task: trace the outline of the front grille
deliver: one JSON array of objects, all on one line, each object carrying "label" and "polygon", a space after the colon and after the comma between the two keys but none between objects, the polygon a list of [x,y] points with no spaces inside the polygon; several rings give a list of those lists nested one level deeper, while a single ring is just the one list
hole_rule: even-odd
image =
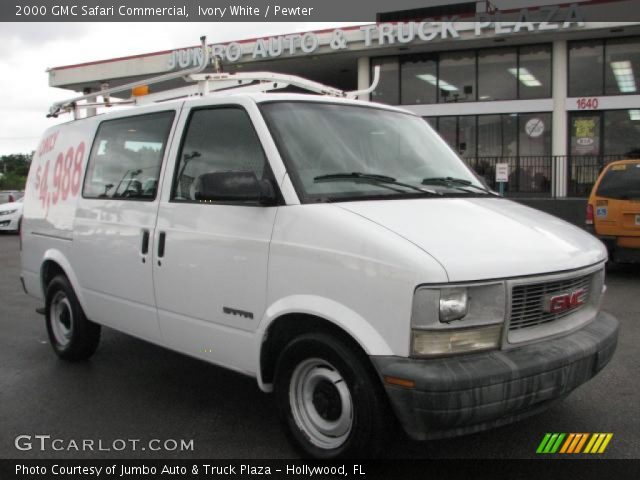
[{"label": "front grille", "polygon": [[[555,321],[572,314],[584,307],[590,297],[593,273],[569,279],[519,285],[513,286],[512,293],[510,323],[509,330],[515,330],[537,326]],[[575,291],[579,289],[584,289],[584,293],[579,296],[584,303],[572,309],[554,313],[545,311],[544,304],[551,296]]]}]

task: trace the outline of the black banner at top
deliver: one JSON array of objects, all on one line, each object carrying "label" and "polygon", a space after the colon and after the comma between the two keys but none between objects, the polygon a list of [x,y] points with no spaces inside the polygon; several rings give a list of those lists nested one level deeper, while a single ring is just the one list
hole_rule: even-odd
[{"label": "black banner at top", "polygon": [[[241,22],[291,22],[348,21],[361,22],[418,20],[501,21],[543,22],[553,18],[559,7],[549,6],[550,1],[541,2],[539,7],[523,0],[500,1],[501,11],[489,1],[461,0],[371,0],[362,1],[326,0],[89,0],[3,0],[0,4],[0,21],[9,22]],[[592,0],[588,3],[576,2],[585,21],[631,22],[640,20],[640,3],[636,0]],[[571,2],[557,1],[565,9]]]}]

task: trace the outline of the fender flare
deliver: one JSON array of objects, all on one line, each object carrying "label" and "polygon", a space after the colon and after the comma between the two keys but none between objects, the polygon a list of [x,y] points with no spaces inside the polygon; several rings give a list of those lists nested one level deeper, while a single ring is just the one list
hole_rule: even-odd
[{"label": "fender flare", "polygon": [[46,302],[46,287],[43,282],[43,270],[44,265],[47,261],[51,261],[59,265],[67,277],[82,308],[86,311],[85,307],[85,303],[78,279],[70,263],[64,254],[57,249],[51,248],[45,251],[41,264],[40,274],[40,278],[43,294]]},{"label": "fender flare", "polygon": [[257,354],[257,378],[259,387],[264,391],[271,391],[271,384],[265,384],[262,379],[262,366],[260,360],[266,334],[271,325],[278,319],[287,314],[295,314],[308,315],[320,318],[341,329],[355,341],[364,351],[368,355],[393,355],[393,351],[387,342],[381,335],[366,319],[350,308],[331,299],[314,295],[293,295],[278,300],[268,307],[255,333],[255,347]]}]

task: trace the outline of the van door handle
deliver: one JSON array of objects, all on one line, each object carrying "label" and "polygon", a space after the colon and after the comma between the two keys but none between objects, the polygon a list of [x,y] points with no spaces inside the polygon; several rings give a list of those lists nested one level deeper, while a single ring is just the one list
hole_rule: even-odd
[{"label": "van door handle", "polygon": [[145,255],[148,254],[149,246],[149,234],[150,236],[149,230],[145,229],[144,229],[142,233],[142,235],[141,254]]},{"label": "van door handle", "polygon": [[165,243],[166,233],[164,232],[160,232],[159,236],[158,249],[158,258],[160,258],[164,257],[165,249]]}]

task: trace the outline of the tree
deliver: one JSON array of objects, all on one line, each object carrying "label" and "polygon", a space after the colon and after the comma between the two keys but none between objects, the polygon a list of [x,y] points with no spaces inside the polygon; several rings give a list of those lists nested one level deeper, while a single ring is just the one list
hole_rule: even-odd
[{"label": "tree", "polygon": [[0,172],[4,174],[0,180],[0,190],[24,190],[33,152],[30,154],[11,154],[0,157]]}]

